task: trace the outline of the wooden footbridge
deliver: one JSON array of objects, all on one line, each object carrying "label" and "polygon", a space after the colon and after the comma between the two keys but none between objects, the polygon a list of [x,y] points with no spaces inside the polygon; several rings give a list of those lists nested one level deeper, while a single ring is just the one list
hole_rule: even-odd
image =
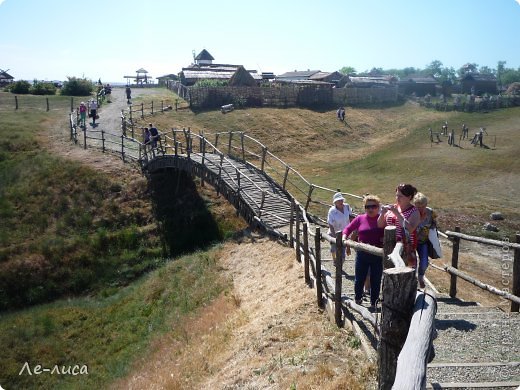
[{"label": "wooden footbridge", "polygon": [[[338,326],[349,326],[358,334],[369,357],[379,364],[379,389],[464,388],[514,389],[520,386],[520,318],[517,313],[520,302],[520,243],[501,242],[483,243],[511,249],[512,288],[501,290],[478,281],[458,269],[458,243],[462,239],[479,239],[454,231],[446,235],[453,243],[452,263],[442,269],[450,274],[452,288],[449,295],[438,293],[430,283],[425,291],[419,290],[414,270],[405,267],[400,255],[400,244],[395,244],[395,230],[386,229],[384,248],[377,248],[325,234],[327,212],[334,192],[339,191],[310,183],[292,167],[270,152],[266,146],[242,132],[222,132],[209,135],[195,133],[186,128],[162,132],[155,148],[141,142],[140,137],[113,131],[79,129],[74,114],[70,114],[71,139],[85,148],[98,148],[104,152],[116,153],[125,161],[136,163],[146,175],[169,169],[181,170],[199,178],[202,185],[209,184],[222,194],[251,225],[267,232],[288,243],[295,251],[296,260],[302,264],[306,285],[315,288],[317,304],[326,310]],[[327,242],[336,242],[339,254],[343,245],[348,244],[356,250],[362,250],[381,256],[385,266],[380,307],[374,312],[354,302],[353,285],[354,273],[352,256],[341,262],[333,263]],[[495,308],[482,308],[477,302],[465,302],[456,298],[456,281],[461,278],[511,301],[511,313]],[[361,204],[362,196],[344,193],[355,209]]]}]

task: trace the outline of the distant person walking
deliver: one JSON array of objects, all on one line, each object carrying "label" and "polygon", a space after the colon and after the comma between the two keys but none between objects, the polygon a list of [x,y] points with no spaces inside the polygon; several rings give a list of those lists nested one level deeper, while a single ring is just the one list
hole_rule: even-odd
[{"label": "distant person walking", "polygon": [[85,127],[86,125],[87,108],[84,102],[81,102],[79,108],[80,117],[80,121],[79,122],[81,127]]},{"label": "distant person walking", "polygon": [[463,123],[462,126],[462,139],[470,138],[469,137],[468,131],[469,133],[469,128],[467,127],[465,123]]},{"label": "distant person walking", "polygon": [[127,99],[127,104],[130,104],[131,102],[131,89],[128,85],[125,90],[126,95]]},{"label": "distant person walking", "polygon": [[160,138],[160,136],[157,128],[151,123],[149,123],[149,128],[151,144],[152,148],[156,148],[157,146],[157,142]]},{"label": "distant person walking", "polygon": [[92,99],[89,106],[90,110],[90,115],[92,119],[92,124],[95,125],[95,124],[97,113],[98,108],[97,103],[94,99]]},{"label": "distant person walking", "polygon": [[345,119],[345,109],[342,105],[337,111],[337,116],[339,120],[343,122]]}]

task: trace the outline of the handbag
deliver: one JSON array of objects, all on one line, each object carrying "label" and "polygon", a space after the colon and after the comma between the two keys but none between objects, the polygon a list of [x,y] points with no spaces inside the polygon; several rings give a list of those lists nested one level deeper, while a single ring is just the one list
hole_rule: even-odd
[{"label": "handbag", "polygon": [[437,259],[442,257],[442,251],[438,235],[437,228],[433,227],[429,229],[428,236],[428,256],[433,259]]}]

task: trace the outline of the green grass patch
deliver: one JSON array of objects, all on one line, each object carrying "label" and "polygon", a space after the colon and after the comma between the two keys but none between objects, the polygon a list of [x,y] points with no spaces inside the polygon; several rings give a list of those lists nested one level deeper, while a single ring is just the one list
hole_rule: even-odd
[{"label": "green grass patch", "polygon": [[[0,382],[6,389],[17,388],[30,388],[77,389],[106,388],[111,381],[127,374],[134,359],[147,353],[147,348],[152,339],[167,331],[170,337],[182,339],[183,335],[180,326],[185,316],[215,298],[225,290],[225,281],[219,276],[216,261],[217,248],[206,252],[197,252],[172,261],[137,281],[130,286],[109,292],[102,296],[61,301],[5,315],[0,320],[0,343],[3,347],[0,363]],[[68,367],[76,365],[88,367],[88,375],[58,375],[45,372],[40,375],[28,375],[27,370],[18,375],[27,361],[32,371],[37,364],[51,369],[56,365]]]}]

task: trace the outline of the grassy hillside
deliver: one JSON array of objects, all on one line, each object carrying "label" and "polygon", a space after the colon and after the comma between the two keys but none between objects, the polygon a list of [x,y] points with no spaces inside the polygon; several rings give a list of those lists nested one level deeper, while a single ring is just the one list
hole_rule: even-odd
[{"label": "grassy hillside", "polygon": [[[452,229],[459,224],[465,231],[480,235],[484,234],[480,227],[489,220],[490,212],[501,211],[507,219],[496,223],[502,231],[496,237],[505,234],[509,236],[520,229],[520,217],[516,195],[520,190],[520,161],[517,157],[520,152],[520,107],[480,113],[439,112],[423,108],[409,102],[401,106],[386,108],[346,108],[347,125],[337,121],[334,110],[322,112],[296,108],[284,109],[269,108],[236,110],[225,115],[216,110],[194,113],[188,110],[181,110],[156,117],[159,128],[188,127],[197,132],[203,130],[206,134],[218,131],[243,131],[258,139],[277,155],[303,174],[310,182],[356,194],[377,193],[386,201],[393,202],[395,185],[402,182],[410,182],[431,199],[430,204],[440,212],[442,228]],[[482,126],[490,134],[483,139],[489,148],[475,147],[465,140],[457,147],[449,147],[445,136],[440,144],[430,144],[428,128],[439,131],[445,120],[456,130],[457,144],[463,123],[470,127],[470,137]],[[360,206],[353,199],[354,207]]]}]

